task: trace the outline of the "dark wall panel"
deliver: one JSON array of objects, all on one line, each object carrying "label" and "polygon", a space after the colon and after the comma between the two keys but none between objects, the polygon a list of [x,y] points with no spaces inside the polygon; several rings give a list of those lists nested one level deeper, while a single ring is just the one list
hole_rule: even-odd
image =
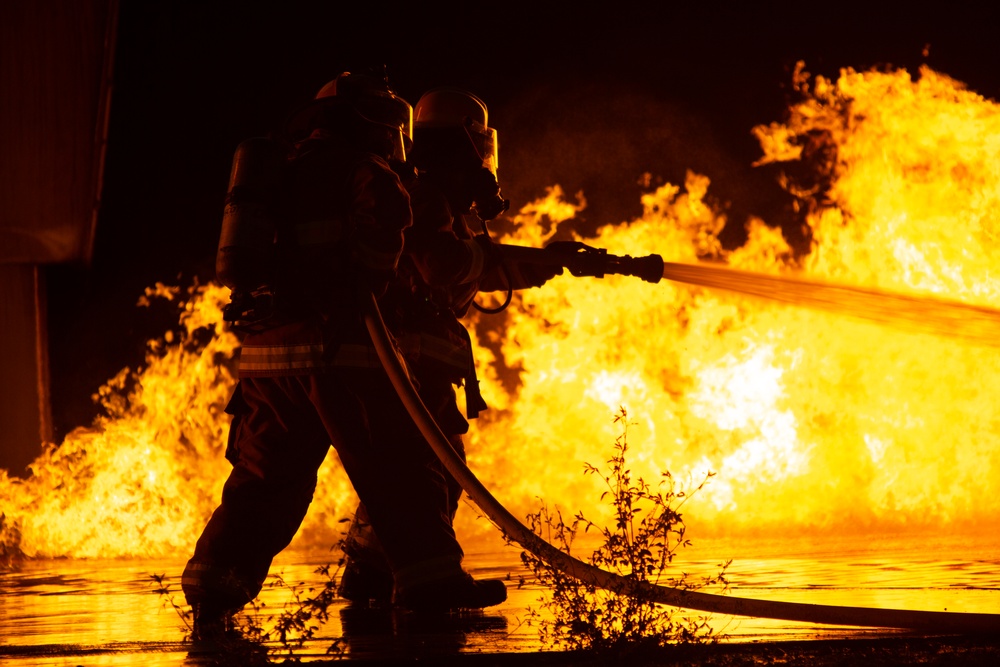
[{"label": "dark wall panel", "polygon": [[110,94],[117,0],[3,0],[0,7],[0,137],[0,263],[89,262],[93,242],[95,219],[99,198]]}]

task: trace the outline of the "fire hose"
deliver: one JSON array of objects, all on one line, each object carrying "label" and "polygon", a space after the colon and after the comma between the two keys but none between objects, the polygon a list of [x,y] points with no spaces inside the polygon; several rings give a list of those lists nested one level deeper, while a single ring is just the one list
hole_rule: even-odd
[{"label": "fire hose", "polygon": [[408,412],[447,471],[455,478],[476,504],[507,537],[554,568],[585,583],[623,595],[632,595],[669,606],[713,613],[832,625],[905,629],[937,634],[959,634],[1000,633],[1000,614],[909,610],[811,604],[741,598],[668,587],[635,580],[602,569],[579,560],[551,545],[524,525],[499,502],[479,480],[455,451],[420,397],[385,325],[374,296],[370,292],[364,301],[364,320],[381,362]]}]

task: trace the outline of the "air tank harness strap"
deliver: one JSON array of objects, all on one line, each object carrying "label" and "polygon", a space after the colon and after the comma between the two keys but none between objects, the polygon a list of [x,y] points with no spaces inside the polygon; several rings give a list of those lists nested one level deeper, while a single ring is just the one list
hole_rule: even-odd
[{"label": "air tank harness strap", "polygon": [[475,366],[471,337],[468,331],[463,325],[455,329],[460,330],[466,342],[468,353],[468,362],[469,366],[466,374],[464,378],[464,385],[466,401],[466,411],[468,419],[473,419],[477,418],[479,413],[488,409],[488,406],[483,398],[480,390],[478,377]]}]

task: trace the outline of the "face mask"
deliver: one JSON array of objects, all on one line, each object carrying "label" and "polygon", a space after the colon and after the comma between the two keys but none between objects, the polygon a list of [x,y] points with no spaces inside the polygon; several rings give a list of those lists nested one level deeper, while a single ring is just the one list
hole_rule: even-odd
[{"label": "face mask", "polygon": [[472,187],[473,199],[473,207],[478,216],[486,222],[509,210],[510,201],[503,198],[495,175],[488,169],[484,167],[477,171],[473,179]]}]

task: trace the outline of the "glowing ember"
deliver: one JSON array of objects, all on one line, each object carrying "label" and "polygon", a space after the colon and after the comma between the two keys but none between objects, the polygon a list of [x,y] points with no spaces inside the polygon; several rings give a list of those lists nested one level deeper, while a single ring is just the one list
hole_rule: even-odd
[{"label": "glowing ember", "polygon": [[[992,383],[1000,374],[995,348],[922,332],[882,327],[852,318],[666,281],[653,285],[631,277],[575,278],[567,275],[519,295],[503,315],[479,315],[474,322],[483,392],[493,409],[475,423],[468,446],[470,466],[517,516],[536,509],[536,496],[600,519],[593,478],[582,475],[582,462],[600,464],[618,433],[611,419],[622,404],[638,424],[629,429],[632,474],[654,480],[666,469],[681,479],[719,473],[684,509],[698,532],[845,531],[960,528],[999,518],[1000,422],[994,416]],[[670,263],[710,259],[738,269],[946,298],[984,307],[1000,303],[1000,106],[925,68],[914,81],[907,72],[843,72],[837,82],[811,78],[800,68],[796,81],[803,98],[785,123],[755,128],[767,163],[787,163],[787,188],[798,196],[814,239],[810,254],[796,259],[780,233],[758,220],[748,221],[749,241],[740,249],[724,251],[717,237],[726,220],[704,202],[709,178],[691,173],[683,187],[669,184],[644,196],[641,218],[600,228],[587,244],[634,256],[657,253]],[[113,556],[188,553],[216,502],[229,467],[222,457],[228,424],[223,409],[234,382],[228,363],[238,342],[220,326],[224,289],[211,285],[192,289],[183,311],[184,336],[152,342],[145,369],[134,377],[126,370],[101,390],[108,415],[46,450],[24,482],[0,475],[0,550],[16,547],[33,556]],[[293,546],[330,546],[356,501],[332,453],[309,516]],[[541,245],[585,206],[552,187],[545,198],[521,209],[514,244]],[[489,529],[463,511],[462,531]],[[176,299],[177,291],[158,287],[150,295]]]}]

